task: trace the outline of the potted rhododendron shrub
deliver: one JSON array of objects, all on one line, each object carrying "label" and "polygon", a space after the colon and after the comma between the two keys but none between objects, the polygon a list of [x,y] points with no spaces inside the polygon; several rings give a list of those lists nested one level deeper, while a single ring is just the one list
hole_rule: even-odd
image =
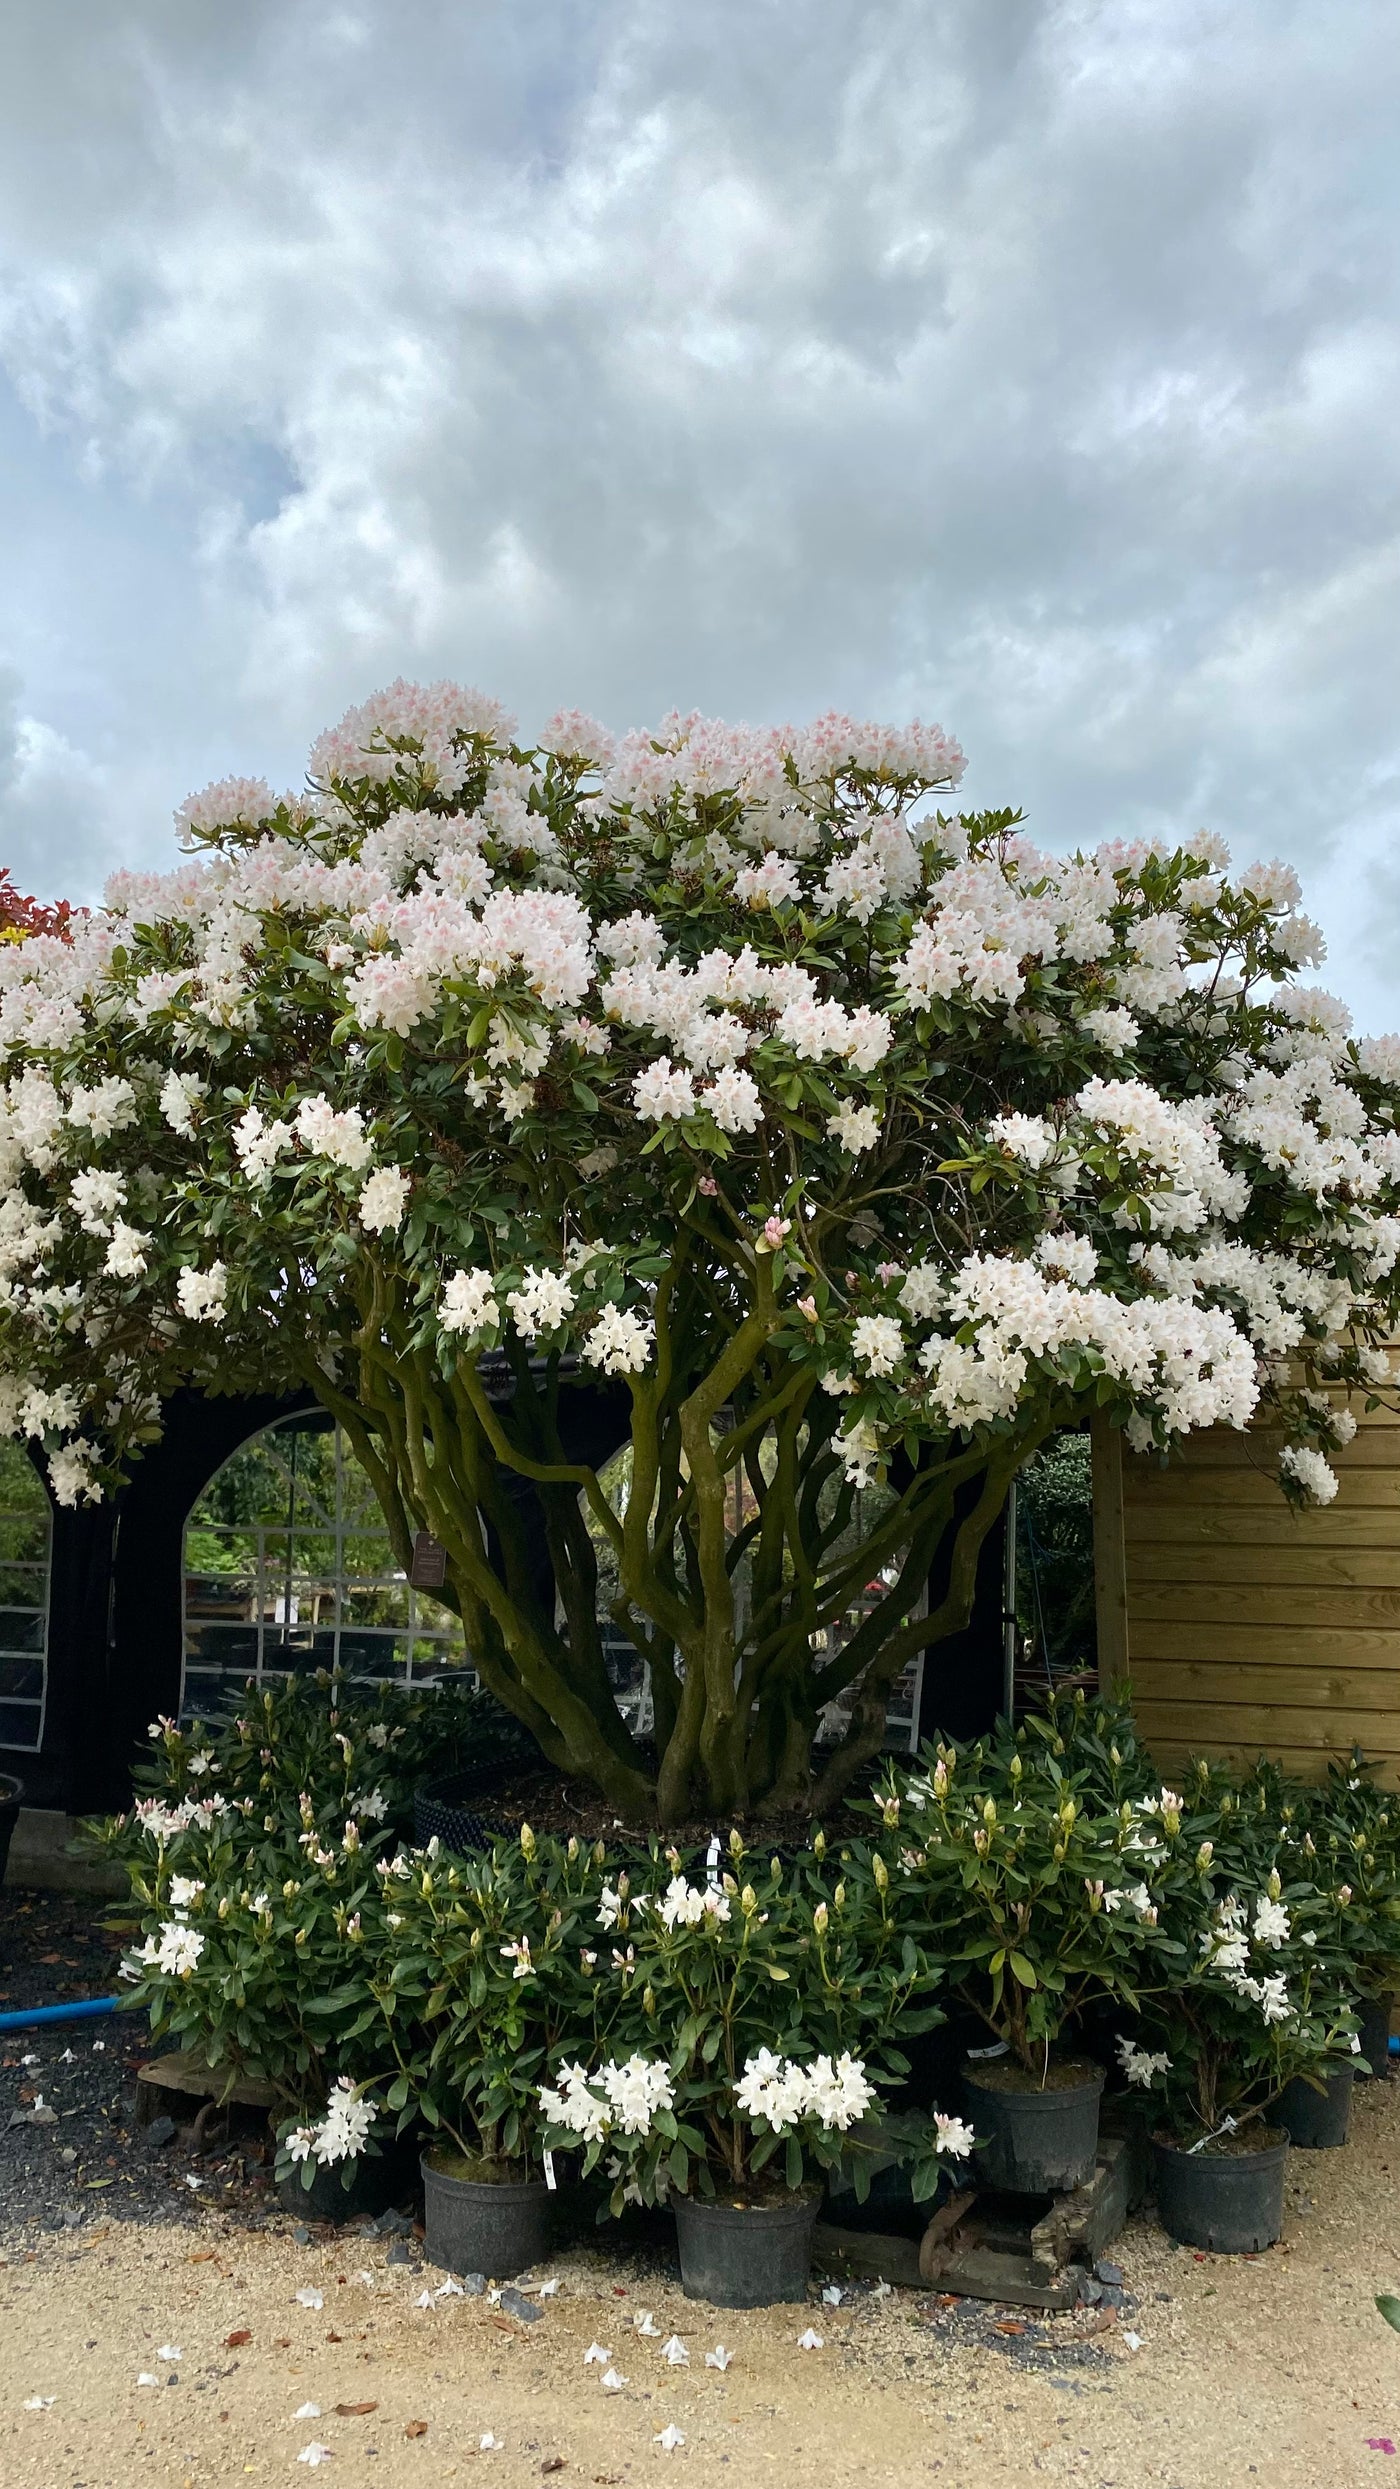
[{"label": "potted rhododendron shrub", "polygon": [[[429,1533],[477,1670],[558,1768],[591,1779],[613,1818],[663,1828],[828,1805],[868,1776],[900,1672],[966,1624],[982,1549],[1019,1467],[1054,1431],[1095,1413],[1164,1452],[1193,1427],[1267,1419],[1284,1493],[1301,1502],[1336,1490],[1326,1456],[1352,1421],[1335,1388],[1383,1382],[1399,1313],[1396,1040],[1353,1040],[1343,1006],[1296,978],[1321,948],[1286,867],[1228,868],[1214,835],[1115,842],[1070,858],[1037,849],[1014,813],[951,811],[963,755],[940,729],[848,720],[750,730],[677,715],[618,740],[573,712],[524,737],[496,701],[454,685],[392,685],[319,739],[301,792],[233,778],[182,805],[177,870],[116,876],[101,908],[1,949],[0,1423],[41,1447],[59,1500],[96,1499],[118,1486],[176,1390],[310,1392],[339,1423],[370,1481],[402,1568]],[[645,1701],[621,1697],[608,1661],[623,1635],[646,1669]]]},{"label": "potted rhododendron shrub", "polygon": [[1321,2093],[1333,2068],[1350,2069],[1358,2047],[1339,1897],[1312,1872],[1313,1861],[1287,1845],[1288,1826],[1266,1792],[1223,1789],[1208,1771],[1194,1777],[1189,1806],[1183,1801],[1154,1824],[1146,1863],[1174,1976],[1143,1997],[1137,2023],[1118,2042],[1120,2070],[1150,2105],[1156,2197],[1163,2224],[1182,2243],[1223,2252],[1256,2252],[1280,2236],[1289,2134],[1279,2106],[1292,2080],[1302,2077]]},{"label": "potted rhododendron shrub", "polygon": [[[551,2144],[583,2148],[585,2173],[603,2164],[615,2213],[628,2201],[673,2204],[684,2292],[721,2306],[749,2306],[803,2298],[824,2174],[849,2161],[862,2124],[878,2118],[882,2088],[908,2069],[891,2036],[926,2030],[942,2017],[930,1994],[937,1970],[897,1923],[885,1862],[857,1844],[831,1859],[823,1841],[793,1865],[748,1859],[736,1833],[721,1872],[717,1845],[703,1871],[671,1851],[650,1887],[621,1874],[599,1900],[610,1963],[598,1976],[618,1992],[613,2046],[605,2056],[564,2060],[540,2095]],[[928,2195],[936,2183],[940,2155],[966,2151],[972,2138],[955,2118],[928,2120],[913,2151],[915,2192]],[[856,2153],[855,2183],[864,2192],[862,2162]]]},{"label": "potted rhododendron shrub", "polygon": [[381,2049],[393,2068],[382,2090],[385,2109],[429,2127],[433,2138],[422,2158],[426,2254],[446,2269],[505,2278],[545,2253],[551,2233],[552,2181],[538,2091],[546,2068],[562,2046],[588,2050],[611,1999],[597,1979],[599,1860],[579,1845],[537,1836],[525,1825],[517,1841],[497,1843],[488,1854],[455,1859],[436,1850],[401,1854],[384,1869],[386,1920],[391,1947],[376,1985],[373,2016]]},{"label": "potted rhododendron shrub", "polygon": [[963,2083],[982,2148],[977,2169],[987,2184],[1038,2194],[1074,2188],[1095,2169],[1104,2068],[1063,2037],[1083,2008],[1108,1996],[1131,2005],[1156,1956],[1157,1907],[1143,1873],[1152,1845],[1142,1827],[1175,1803],[1170,1792],[1108,1812],[1093,1785],[1094,1759],[1086,1756],[1082,1770],[1062,1739],[1037,1746],[982,1741],[964,1750],[942,1745],[918,1772],[889,1768],[881,1809],[911,1922],[942,1957],[948,1983],[990,2034],[988,2045],[967,2057]]}]

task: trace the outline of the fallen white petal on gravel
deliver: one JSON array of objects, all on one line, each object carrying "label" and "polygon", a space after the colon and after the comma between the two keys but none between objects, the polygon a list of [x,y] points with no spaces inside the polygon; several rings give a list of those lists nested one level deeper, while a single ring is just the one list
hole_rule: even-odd
[{"label": "fallen white petal on gravel", "polygon": [[320,2290],[312,2287],[304,2287],[296,2293],[296,2303],[311,2310],[321,2310],[324,2305],[324,2296]]},{"label": "fallen white petal on gravel", "polygon": [[431,2309],[434,2304],[434,2294],[428,2290],[424,2290],[414,2303],[419,2309]]},{"label": "fallen white petal on gravel", "polygon": [[824,2338],[809,2327],[798,2337],[798,2347],[806,2351],[814,2351],[824,2349]]},{"label": "fallen white petal on gravel", "polygon": [[156,2355],[160,2361],[173,2365],[177,2365],[183,2360],[183,2352],[180,2347],[168,2343],[158,2348]]},{"label": "fallen white petal on gravel", "polygon": [[296,2421],[311,2420],[321,2416],[321,2407],[313,2401],[308,2401],[298,2408],[292,2416]]},{"label": "fallen white petal on gravel", "polygon": [[441,2285],[437,2286],[432,2295],[434,2299],[439,2300],[453,2296],[466,2296],[463,2285],[453,2277],[448,2277]]},{"label": "fallen white petal on gravel", "polygon": [[733,2353],[721,2344],[705,2354],[705,2364],[707,2368],[713,2368],[723,2373],[732,2362]]},{"label": "fallen white petal on gravel", "polygon": [[664,2344],[661,2356],[672,2366],[689,2365],[689,2351],[679,2336],[673,2334]]},{"label": "fallen white petal on gravel", "polygon": [[651,2311],[647,2309],[634,2319],[635,2329],[642,2336],[659,2338],[660,2330]]},{"label": "fallen white petal on gravel", "polygon": [[54,2396],[39,2396],[35,2395],[26,2399],[22,2407],[28,2411],[43,2411],[52,2407],[55,2400]]},{"label": "fallen white petal on gravel", "polygon": [[136,2381],[137,2388],[155,2387],[158,2381],[154,2374],[147,2372],[139,2372]]},{"label": "fallen white petal on gravel", "polygon": [[561,2287],[560,2280],[556,2277],[552,2277],[538,2284],[537,2294],[540,2299],[544,2299],[557,2295]]},{"label": "fallen white petal on gravel", "polygon": [[296,2459],[300,2463],[304,2463],[314,2468],[332,2458],[333,2450],[329,2445],[313,2440],[300,2451]]},{"label": "fallen white petal on gravel", "polygon": [[684,2433],[672,2422],[656,2435],[655,2441],[662,2450],[668,2453],[686,2444]]},{"label": "fallen white petal on gravel", "polygon": [[479,2439],[479,2449],[483,2451],[503,2450],[503,2441],[499,2440],[491,2431],[485,2431]]},{"label": "fallen white petal on gravel", "polygon": [[630,2381],[613,2367],[609,2366],[605,2371],[600,2381],[603,2389],[608,2392],[620,2392]]},{"label": "fallen white petal on gravel", "polygon": [[844,2297],[844,2290],[838,2285],[831,2284],[824,2287],[821,2293],[822,2303],[833,2306],[840,2306]]},{"label": "fallen white petal on gravel", "polygon": [[611,2361],[612,2355],[611,2350],[593,2341],[583,2355],[583,2365],[606,2365]]},{"label": "fallen white petal on gravel", "polygon": [[1133,2330],[1125,2330],[1122,2334],[1121,2338],[1126,2347],[1131,2351],[1137,2351],[1142,2346],[1142,2337]]}]

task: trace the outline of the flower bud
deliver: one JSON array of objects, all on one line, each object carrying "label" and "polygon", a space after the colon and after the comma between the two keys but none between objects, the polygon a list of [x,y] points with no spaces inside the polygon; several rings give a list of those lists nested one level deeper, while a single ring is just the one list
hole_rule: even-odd
[{"label": "flower bud", "polygon": [[649,2018],[654,2018],[657,2010],[655,1994],[653,1989],[649,1983],[644,1989],[642,2002],[644,2010]]},{"label": "flower bud", "polygon": [[1110,1748],[1110,1760],[1113,1767],[1117,1768],[1121,1766],[1122,1758],[1120,1751],[1114,1743]]},{"label": "flower bud", "polygon": [[813,1838],[813,1852],[819,1862],[824,1861],[827,1849],[827,1843],[824,1831],[819,1827]]},{"label": "flower bud", "polygon": [[989,1829],[995,1827],[997,1820],[997,1813],[994,1799],[989,1796],[984,1802],[982,1809],[983,1822]]},{"label": "flower bud", "polygon": [[595,1841],[592,1851],[592,1862],[597,1867],[602,1867],[606,1862],[607,1853],[605,1845],[601,1838]]},{"label": "flower bud", "polygon": [[829,1914],[826,1902],[820,1902],[816,1907],[813,1916],[813,1924],[815,1932],[819,1935],[825,1935],[829,1922]]},{"label": "flower bud", "polygon": [[754,1889],[750,1884],[745,1884],[740,1895],[741,1908],[746,1916],[752,1915],[757,1907],[757,1897]]},{"label": "flower bud", "polygon": [[882,1806],[882,1814],[885,1827],[892,1829],[897,1828],[900,1817],[900,1803],[897,1797],[891,1796],[885,1799]]},{"label": "flower bud", "polygon": [[580,1852],[580,1846],[576,1835],[571,1835],[567,1847],[566,1856],[570,1864],[576,1863]]},{"label": "flower bud", "polygon": [[740,1859],[744,1853],[745,1845],[737,1827],[731,1827],[728,1842],[729,1853],[734,1860]]},{"label": "flower bud", "polygon": [[1208,1839],[1201,1841],[1197,1852],[1195,1864],[1198,1872],[1203,1873],[1207,1870],[1213,1857],[1213,1842]]},{"label": "flower bud", "polygon": [[1066,1844],[1062,1841],[1058,1841],[1053,1845],[1052,1855],[1054,1863],[1058,1864],[1063,1863],[1066,1853]]},{"label": "flower bud", "polygon": [[846,1889],[844,1881],[840,1881],[835,1888],[833,1895],[833,1906],[839,1912],[844,1910],[846,1899]]},{"label": "flower bud", "polygon": [[1281,1880],[1276,1866],[1270,1872],[1267,1882],[1267,1892],[1270,1899],[1276,1902],[1280,1899],[1282,1889]]},{"label": "flower bud", "polygon": [[630,1879],[628,1873],[624,1868],[618,1875],[616,1885],[616,1890],[620,1900],[625,1901],[630,1893]]},{"label": "flower bud", "polygon": [[1352,1886],[1344,1884],[1337,1888],[1337,1899],[1342,1906],[1346,1906],[1352,1900]]},{"label": "flower bud", "polygon": [[537,1848],[536,1837],[528,1823],[524,1823],[521,1828],[520,1837],[520,1846],[522,1854],[527,1863],[534,1861]]},{"label": "flower bud", "polygon": [[883,1858],[877,1853],[873,1861],[873,1875],[877,1889],[883,1894],[888,1888],[889,1880],[888,1869]]},{"label": "flower bud", "polygon": [[1023,1775],[1023,1763],[1021,1755],[1018,1751],[1013,1755],[1010,1766],[1010,1776],[1013,1782],[1018,1783]]}]

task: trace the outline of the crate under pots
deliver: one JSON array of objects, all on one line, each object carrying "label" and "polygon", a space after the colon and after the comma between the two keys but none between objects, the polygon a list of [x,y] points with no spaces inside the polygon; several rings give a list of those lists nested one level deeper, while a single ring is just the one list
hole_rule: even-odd
[{"label": "crate under pots", "polygon": [[1104,2068],[1087,2058],[1051,2058],[1040,2073],[1028,2069],[1010,2054],[964,2062],[964,2095],[979,2142],[974,2168],[980,2186],[1013,2194],[1054,2195],[1071,2191],[1090,2180],[1097,2165],[1100,2105],[1105,2081]]},{"label": "crate under pots", "polygon": [[1291,2079],[1280,2093],[1273,2112],[1277,2124],[1284,2129],[1293,2144],[1303,2149],[1337,2149],[1347,2142],[1356,2068],[1346,2062],[1330,2065],[1313,2080],[1301,2075]]},{"label": "crate under pots", "polygon": [[457,2274],[478,2273],[497,2281],[515,2277],[548,2256],[553,2236],[555,2195],[543,2179],[520,2176],[519,2165],[469,2158],[449,2146],[435,2145],[420,2163],[424,2194],[424,2254],[431,2263]]},{"label": "crate under pots", "polygon": [[744,2201],[724,2197],[678,2196],[673,2201],[682,2286],[685,2297],[723,2308],[748,2308],[805,2301],[812,2260],[814,2231],[824,2191],[815,2185],[784,2194]]},{"label": "crate under pots", "polygon": [[1159,2218],[1168,2235],[1183,2245],[1218,2253],[1257,2253],[1276,2243],[1282,2232],[1285,2176],[1289,2139],[1283,2128],[1250,2125],[1229,2136],[1220,2136],[1194,2148],[1161,2136],[1152,2138],[1153,2175]]}]

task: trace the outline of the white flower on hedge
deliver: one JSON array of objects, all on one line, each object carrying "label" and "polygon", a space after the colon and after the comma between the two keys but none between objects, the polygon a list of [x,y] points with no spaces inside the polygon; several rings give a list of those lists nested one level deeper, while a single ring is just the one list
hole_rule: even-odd
[{"label": "white flower on hedge", "polygon": [[1262,1896],[1256,1903],[1252,1935],[1255,1943],[1276,1951],[1288,1940],[1291,1932],[1291,1923],[1288,1911],[1282,1904]]},{"label": "white flower on hedge", "polygon": [[600,1893],[596,1923],[606,1931],[616,1925],[623,1906],[623,1900],[617,1890],[605,1882]]},{"label": "white flower on hedge", "polygon": [[899,1291],[899,1302],[914,1320],[929,1320],[941,1309],[946,1293],[945,1277],[933,1263],[925,1262],[908,1271]]},{"label": "white flower on hedge", "polygon": [[1128,2082],[1144,2089],[1149,2088],[1156,2077],[1168,2073],[1171,2066],[1170,2056],[1164,2052],[1146,2052],[1138,2048],[1127,2036],[1119,2036],[1116,2046],[1120,2066]]},{"label": "white flower on hedge", "polygon": [[114,1174],[88,1169],[75,1176],[70,1187],[70,1204],[84,1233],[100,1237],[110,1234],[112,1220],[125,1203],[127,1186],[124,1179]]},{"label": "white flower on hedge", "polygon": [[721,1889],[693,1886],[680,1874],[670,1881],[663,1899],[653,1902],[652,1906],[667,1929],[673,1931],[678,1926],[695,1927],[707,1920],[717,1924],[727,1923],[731,1914],[729,1896]]},{"label": "white flower on hedge", "polygon": [[358,1207],[359,1221],[366,1229],[378,1233],[398,1229],[402,1223],[410,1187],[410,1178],[397,1165],[376,1169],[368,1178],[361,1191]]},{"label": "white flower on hedge", "polygon": [[188,1978],[193,1974],[205,1945],[204,1933],[177,1919],[162,1925],[158,1936],[148,1936],[137,1959],[144,1965],[155,1968],[167,1975]]},{"label": "white flower on hedge", "polygon": [[177,1914],[188,1909],[206,1889],[205,1883],[200,1880],[177,1875],[172,1877],[169,1894],[170,1905]]},{"label": "white flower on hedge", "polygon": [[177,1275],[176,1294],[179,1312],[191,1321],[221,1324],[226,1318],[227,1273],[223,1261],[215,1261],[205,1273],[192,1266],[184,1266]]},{"label": "white flower on hedge", "polygon": [[350,2078],[341,2076],[330,2093],[325,2116],[318,2128],[313,2148],[318,2162],[328,2166],[343,2160],[356,2159],[363,2153],[377,2114],[374,2104],[360,2095]]},{"label": "white flower on hedge", "polygon": [[879,1110],[869,1105],[863,1106],[847,1103],[828,1118],[827,1129],[837,1139],[844,1151],[855,1156],[874,1146],[880,1137],[881,1121]]},{"label": "white flower on hedge", "polygon": [[1018,1113],[1009,1113],[993,1118],[988,1128],[992,1139],[999,1142],[1008,1153],[1035,1171],[1039,1170],[1051,1155],[1055,1145],[1055,1132],[1043,1117]]},{"label": "white flower on hedge", "polygon": [[965,2158],[970,2154],[976,2142],[975,2130],[968,2122],[936,2110],[934,2120],[937,2151],[952,2158]]},{"label": "white flower on hedge", "polygon": [[589,2142],[601,2141],[615,2129],[629,2135],[649,2135],[658,2111],[668,2111],[674,2106],[674,2088],[667,2064],[635,2054],[626,2061],[608,2060],[591,2074],[578,2062],[561,2068],[559,2089],[542,2088],[538,2097],[547,2120]]},{"label": "white flower on hedge", "polygon": [[512,1961],[514,1965],[512,1976],[515,1981],[522,1981],[534,1975],[535,1971],[528,1937],[524,1936],[499,1948],[501,1958]]},{"label": "white flower on hedge", "polygon": [[898,1322],[890,1316],[876,1315],[858,1317],[852,1328],[852,1351],[854,1360],[874,1376],[886,1376],[892,1373],[903,1358],[905,1346],[904,1335]]},{"label": "white flower on hedge", "polygon": [[470,1336],[499,1321],[499,1308],[495,1297],[493,1277],[489,1271],[459,1269],[448,1278],[438,1305],[438,1322],[443,1331]]},{"label": "white flower on hedge", "polygon": [[646,1367],[653,1343],[653,1325],[627,1309],[605,1306],[583,1342],[581,1353],[584,1361],[609,1374],[640,1372]]},{"label": "white flower on hedge", "polygon": [[302,1098],[296,1113],[296,1134],[309,1152],[355,1173],[365,1166],[372,1154],[372,1143],[364,1131],[362,1113],[355,1106],[337,1112],[325,1096]]},{"label": "white flower on hedge", "polygon": [[553,1332],[574,1308],[576,1300],[572,1286],[567,1278],[545,1269],[526,1269],[520,1289],[508,1294],[506,1301],[519,1334],[529,1343],[540,1334]]},{"label": "white flower on hedge", "polygon": [[1337,1496],[1339,1483],[1337,1477],[1321,1453],[1311,1447],[1290,1445],[1284,1447],[1279,1456],[1280,1470],[1295,1479],[1303,1489],[1309,1503],[1315,1506],[1328,1504]]},{"label": "white flower on hedge", "polygon": [[747,2060],[742,2075],[733,2090],[738,2109],[752,2122],[764,2121],[776,2133],[784,2133],[809,2116],[828,2130],[846,2131],[878,2097],[865,2075],[863,2063],[844,2052],[833,2064],[829,2057],[818,2057],[807,2067],[764,2048]]}]

